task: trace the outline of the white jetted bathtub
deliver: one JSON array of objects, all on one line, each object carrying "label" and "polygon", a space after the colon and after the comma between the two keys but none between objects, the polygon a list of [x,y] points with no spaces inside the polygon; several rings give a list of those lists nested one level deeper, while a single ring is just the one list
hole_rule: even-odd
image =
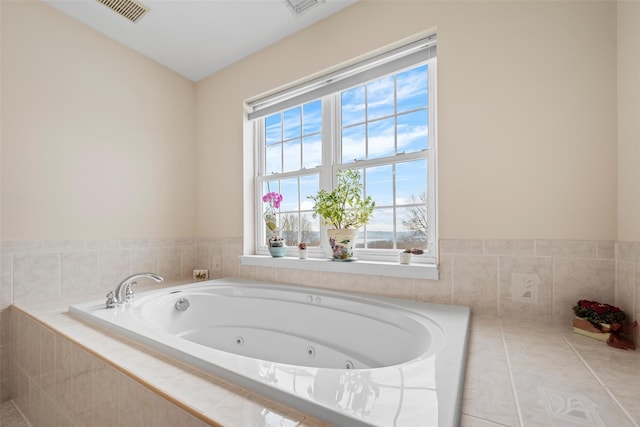
[{"label": "white jetted bathtub", "polygon": [[309,288],[235,279],[219,279],[141,293],[132,301],[108,310],[103,301],[71,306],[69,311],[90,321],[105,326],[181,360],[338,426],[457,426],[459,422],[469,318],[469,308],[336,292]]}]

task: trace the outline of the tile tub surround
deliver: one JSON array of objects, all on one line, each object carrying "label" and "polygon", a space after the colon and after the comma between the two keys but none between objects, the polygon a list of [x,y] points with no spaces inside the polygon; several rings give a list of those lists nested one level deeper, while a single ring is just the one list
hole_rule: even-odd
[{"label": "tile tub surround", "polygon": [[5,308],[14,302],[22,302],[43,299],[55,299],[68,294],[89,295],[99,292],[105,293],[116,286],[122,279],[134,273],[145,271],[158,273],[168,280],[190,279],[197,260],[197,238],[178,238],[172,239],[83,240],[2,241],[1,270],[0,308]]},{"label": "tile tub surround", "polygon": [[[156,426],[253,425],[326,426],[321,422],[242,390],[206,374],[184,366],[141,346],[80,321],[66,314],[66,305],[32,306],[19,304],[11,308],[12,372],[13,401],[34,427],[49,425],[71,427],[110,425],[123,426],[152,425]],[[461,423],[462,427],[491,426],[640,426],[640,414],[636,406],[640,395],[640,353],[614,349],[601,342],[573,334],[569,326],[542,324],[538,322],[514,322],[496,317],[476,315],[472,317]],[[132,400],[137,409],[132,416]]]},{"label": "tile tub surround", "polygon": [[[408,279],[362,275],[349,275],[349,283],[345,284],[344,276],[338,273],[305,271],[239,265],[238,256],[242,254],[242,243],[239,239],[199,239],[198,244],[198,268],[209,268],[212,278],[230,276],[339,290],[426,301],[470,306],[474,314],[488,315],[561,324],[569,324],[572,317],[571,307],[580,299],[593,299],[614,304],[616,294],[616,241],[547,240],[440,240],[440,280]],[[630,318],[639,318],[640,303],[627,308]],[[633,289],[638,287],[637,279]]]},{"label": "tile tub surround", "polygon": [[41,298],[51,299],[71,293],[80,294],[104,293],[129,274],[144,271],[158,272],[167,279],[190,279],[194,268],[209,270],[209,278],[236,277],[426,301],[470,306],[473,313],[565,324],[571,320],[571,307],[578,299],[592,299],[623,306],[630,318],[640,320],[640,242],[561,240],[440,240],[440,280],[394,278],[365,275],[350,275],[348,285],[338,273],[305,271],[240,265],[238,257],[243,251],[241,237],[231,238],[205,238],[102,240],[6,241],[2,242],[0,308],[5,308],[13,302],[23,302]]}]

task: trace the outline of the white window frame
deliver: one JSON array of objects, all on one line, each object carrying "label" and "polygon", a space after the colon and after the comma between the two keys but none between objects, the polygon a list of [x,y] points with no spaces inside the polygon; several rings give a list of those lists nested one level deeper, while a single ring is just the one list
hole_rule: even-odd
[{"label": "white window frame", "polygon": [[[429,82],[429,148],[423,152],[399,154],[392,162],[426,158],[427,162],[427,191],[430,196],[430,202],[427,207],[430,221],[429,255],[414,256],[411,266],[398,265],[399,249],[356,249],[356,255],[362,259],[356,263],[327,263],[330,252],[326,235],[327,226],[320,224],[321,247],[309,248],[309,260],[298,260],[295,243],[289,247],[288,258],[272,258],[260,238],[262,234],[263,218],[259,213],[263,207],[260,198],[263,191],[261,180],[255,179],[264,163],[261,137],[264,133],[264,120],[251,120],[251,110],[247,109],[245,120],[244,148],[245,152],[245,222],[244,255],[240,258],[243,265],[263,266],[309,270],[334,271],[402,277],[438,279],[437,265],[438,253],[437,176],[437,58],[433,56],[426,61],[412,63],[409,69],[425,63],[428,64]],[[340,138],[340,114],[335,107],[340,91],[322,96],[323,120],[323,164],[309,171],[320,175],[320,188],[331,190],[336,171],[340,169],[357,168],[361,169],[382,164],[390,164],[388,159],[373,159],[341,164],[340,144],[336,143]],[[304,175],[305,171],[298,171],[280,174],[276,179]],[[398,69],[391,72],[394,74],[403,71]],[[333,126],[324,126],[329,121]],[[283,108],[292,108],[295,104]]]}]

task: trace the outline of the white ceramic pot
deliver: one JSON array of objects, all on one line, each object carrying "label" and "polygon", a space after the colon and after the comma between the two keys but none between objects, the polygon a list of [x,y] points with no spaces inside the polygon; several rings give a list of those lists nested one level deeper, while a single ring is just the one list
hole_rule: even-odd
[{"label": "white ceramic pot", "polygon": [[412,256],[412,253],[408,252],[403,252],[399,254],[399,260],[400,264],[410,264]]},{"label": "white ceramic pot", "polygon": [[327,231],[332,251],[332,258],[336,260],[349,260],[353,258],[353,250],[355,243],[355,241],[358,231],[357,229],[329,229]]}]

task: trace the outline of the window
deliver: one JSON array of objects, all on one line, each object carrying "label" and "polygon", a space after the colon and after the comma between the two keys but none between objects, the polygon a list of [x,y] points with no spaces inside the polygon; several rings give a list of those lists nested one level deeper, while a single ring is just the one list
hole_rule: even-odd
[{"label": "window", "polygon": [[[279,192],[284,196],[278,212],[279,227],[288,247],[306,241],[312,256],[323,257],[328,253],[326,231],[319,218],[313,218],[313,201],[308,198],[322,188],[331,191],[338,171],[342,169],[356,169],[360,171],[365,196],[371,196],[376,202],[373,218],[359,232],[356,244],[357,256],[362,259],[394,262],[402,249],[421,248],[426,254],[414,258],[414,262],[432,264],[436,263],[436,183],[435,82],[436,76],[435,35],[270,98],[251,104],[255,158],[255,201],[268,192]],[[255,210],[255,253],[266,254],[267,233],[262,216],[265,207],[259,202]]]}]

